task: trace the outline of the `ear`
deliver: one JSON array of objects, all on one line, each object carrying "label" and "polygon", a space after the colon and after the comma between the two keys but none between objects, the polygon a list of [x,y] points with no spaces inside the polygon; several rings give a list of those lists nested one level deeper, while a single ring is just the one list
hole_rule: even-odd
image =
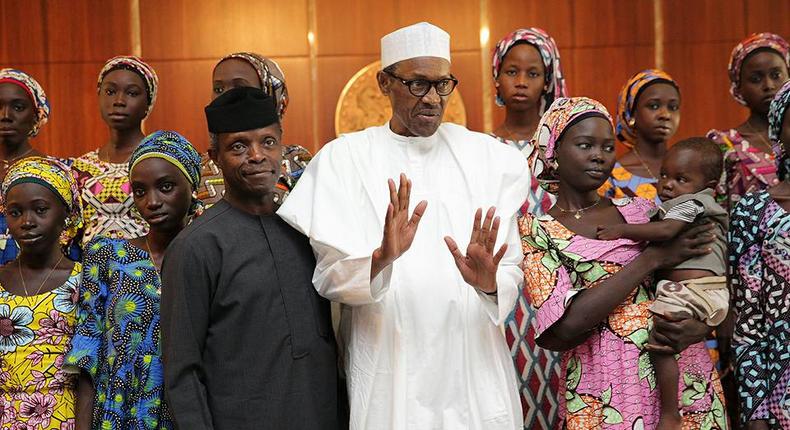
[{"label": "ear", "polygon": [[218,153],[216,152],[218,152],[217,148],[210,146],[207,152],[211,160],[216,164],[218,164],[218,158],[217,160]]},{"label": "ear", "polygon": [[709,180],[706,184],[706,188],[710,188],[715,190],[720,181],[717,180]]},{"label": "ear", "polygon": [[390,92],[391,81],[388,75],[382,71],[377,72],[377,80],[379,88],[382,93],[383,94],[388,96]]}]

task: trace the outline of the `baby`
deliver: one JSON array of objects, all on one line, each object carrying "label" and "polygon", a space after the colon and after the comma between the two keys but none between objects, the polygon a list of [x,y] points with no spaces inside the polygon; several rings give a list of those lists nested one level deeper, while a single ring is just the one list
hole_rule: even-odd
[{"label": "baby", "polygon": [[[727,212],[714,201],[713,190],[721,175],[723,164],[721,149],[708,138],[694,137],[679,142],[670,148],[663,159],[657,191],[663,203],[650,214],[652,221],[645,224],[622,224],[598,227],[597,235],[599,239],[608,240],[623,238],[641,241],[665,241],[671,239],[689,226],[714,223],[715,240],[710,245],[712,252],[689,260],[661,274],[656,287],[656,299],[650,309],[653,313],[674,319],[685,317],[697,319],[711,326],[718,326],[727,315],[729,304],[729,294],[725,275]],[[681,420],[678,408],[678,384],[679,372],[676,359],[670,354],[651,354],[660,393],[661,412],[658,429],[680,428]],[[652,332],[648,342],[653,343]]]}]

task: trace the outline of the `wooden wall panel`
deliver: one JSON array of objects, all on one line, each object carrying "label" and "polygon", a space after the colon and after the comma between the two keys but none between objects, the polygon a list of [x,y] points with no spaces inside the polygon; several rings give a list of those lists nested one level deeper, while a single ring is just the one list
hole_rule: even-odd
[{"label": "wooden wall panel", "polygon": [[641,70],[653,67],[654,51],[652,47],[632,47],[569,48],[564,50],[564,58],[571,60],[564,63],[566,77],[572,95],[589,97],[597,100],[604,104],[613,116],[615,113],[618,93],[629,77]]},{"label": "wooden wall panel", "polygon": [[107,127],[101,118],[96,87],[97,74],[105,62],[89,63],[54,63],[49,65],[49,75],[48,84],[45,90],[49,96],[52,110],[50,122],[47,126],[50,139],[46,152],[60,156],[75,156],[97,148],[107,141],[109,134]]},{"label": "wooden wall panel", "polygon": [[0,38],[0,61],[4,67],[17,65],[35,63],[42,63],[46,61],[46,39],[45,2],[41,0],[29,0],[25,1],[0,1],[0,30],[3,34]]},{"label": "wooden wall panel", "polygon": [[[49,47],[48,62],[104,62],[115,55],[127,55],[132,53],[131,29],[129,17],[131,0],[115,0],[110,2],[101,0],[74,1],[70,0],[47,0],[46,2],[47,42]],[[71,25],[62,25],[58,22],[66,16]]]},{"label": "wooden wall panel", "polygon": [[211,73],[215,60],[194,60],[192,61],[155,61],[149,62],[156,71],[159,78],[159,90],[156,104],[145,123],[145,132],[149,133],[161,129],[175,130],[186,137],[201,151],[205,151],[208,146],[208,134],[203,109],[211,100]]},{"label": "wooden wall panel", "polygon": [[452,65],[451,69],[454,75],[459,79],[460,83],[458,89],[461,93],[464,101],[467,118],[467,127],[472,130],[483,131],[482,96],[482,79],[490,79],[489,75],[482,77],[480,52],[476,53],[454,53],[452,56]]},{"label": "wooden wall panel", "polygon": [[320,147],[335,138],[334,117],[337,102],[344,86],[358,70],[370,63],[379,59],[378,55],[365,55],[361,56],[343,56],[321,57],[317,58],[318,78],[316,84],[320,90],[318,100],[318,140]]},{"label": "wooden wall panel", "polygon": [[744,0],[729,0],[725,1],[713,0],[699,0],[695,1],[681,0],[661,0],[665,3],[663,7],[664,16],[665,42],[669,44],[678,42],[700,44],[706,42],[718,42],[740,40],[745,33],[744,26]]},{"label": "wooden wall panel", "polygon": [[148,60],[177,59],[216,59],[230,52],[248,50],[268,56],[307,56],[309,52],[307,37],[308,21],[306,0],[279,1],[275,0],[203,0],[199,1],[187,0],[140,0],[140,7],[143,55]]},{"label": "wooden wall panel", "polygon": [[573,3],[573,30],[574,36],[573,47],[608,46],[654,45],[654,36],[653,1],[647,0],[622,1],[618,0],[578,0]]},{"label": "wooden wall panel", "polygon": [[790,37],[790,1],[766,0],[749,0],[745,5],[746,26],[745,31],[746,34],[763,32],[771,32],[779,34],[786,38]]},{"label": "wooden wall panel", "polygon": [[[300,145],[314,152],[320,149],[314,145],[314,131],[312,125],[312,93],[313,83],[310,78],[311,72],[309,58],[277,58],[276,60],[285,73],[289,94],[289,103],[283,123],[284,130],[283,143],[290,145]],[[332,111],[332,119],[335,111]]]},{"label": "wooden wall panel", "polygon": [[547,31],[555,40],[560,48],[573,46],[573,3],[569,0],[556,0],[548,2],[539,0],[526,0],[519,2],[515,8],[512,0],[489,0],[488,12],[491,46],[494,47],[499,40],[517,28],[538,27]]},{"label": "wooden wall panel", "polygon": [[394,2],[397,6],[398,19],[395,28],[387,29],[376,29],[379,33],[379,38],[397,28],[423,21],[428,21],[440,27],[449,33],[451,37],[451,47],[452,51],[469,50],[479,50],[480,6],[480,0],[400,0]]},{"label": "wooden wall panel", "polygon": [[731,128],[740,123],[747,115],[746,109],[732,99],[729,93],[729,80],[727,74],[727,62],[734,42],[721,42],[719,43],[687,44],[673,44],[666,47],[666,69],[678,83],[681,89],[681,122],[675,141],[686,137],[703,135],[712,128]]},{"label": "wooden wall panel", "polygon": [[316,6],[316,38],[319,56],[332,55],[375,55],[379,53],[380,47],[380,37],[398,27],[398,13],[399,7],[396,2],[377,2],[375,8],[371,10],[371,3],[367,0],[315,0]]}]

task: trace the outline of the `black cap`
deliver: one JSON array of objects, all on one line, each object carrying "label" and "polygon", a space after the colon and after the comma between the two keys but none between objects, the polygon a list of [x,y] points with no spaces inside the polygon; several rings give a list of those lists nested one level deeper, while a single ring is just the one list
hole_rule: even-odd
[{"label": "black cap", "polygon": [[239,87],[228,90],[215,99],[204,109],[209,131],[213,133],[225,133],[245,131],[263,128],[275,123],[279,122],[274,99],[260,89],[252,87]]}]

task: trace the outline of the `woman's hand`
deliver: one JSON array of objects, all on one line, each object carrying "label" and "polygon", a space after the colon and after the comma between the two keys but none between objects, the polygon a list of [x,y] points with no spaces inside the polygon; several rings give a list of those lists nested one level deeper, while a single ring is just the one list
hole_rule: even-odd
[{"label": "woman's hand", "polygon": [[703,341],[713,328],[700,321],[694,319],[678,317],[673,315],[664,316],[654,315],[654,325],[652,335],[657,344],[646,344],[644,348],[651,352],[667,354],[678,354],[685,350],[689,345],[695,344]]},{"label": "woman's hand", "polygon": [[712,222],[706,225],[696,226],[687,230],[674,239],[669,241],[651,244],[645,251],[645,253],[650,253],[651,260],[655,261],[656,269],[669,268],[675,266],[689,259],[707,254],[711,252],[708,246],[715,238],[712,232],[715,226]]}]

